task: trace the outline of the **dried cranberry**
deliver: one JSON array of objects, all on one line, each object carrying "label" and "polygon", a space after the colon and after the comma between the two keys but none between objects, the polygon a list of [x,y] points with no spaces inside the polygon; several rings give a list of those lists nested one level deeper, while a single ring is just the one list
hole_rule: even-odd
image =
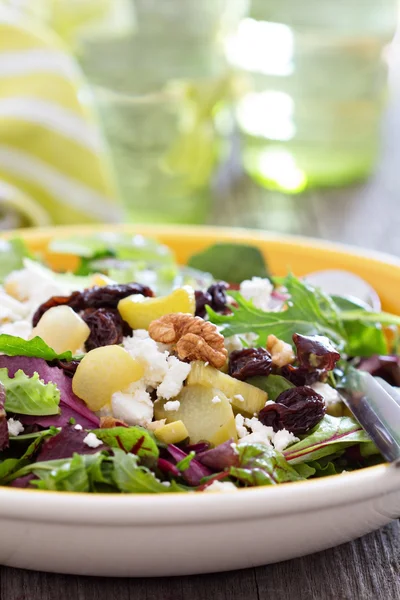
[{"label": "dried cranberry", "polygon": [[32,320],[33,326],[36,326],[40,319],[46,311],[55,306],[66,305],[73,309],[76,313],[88,308],[116,308],[120,300],[134,294],[141,294],[147,297],[151,297],[154,295],[152,291],[149,287],[136,283],[130,283],[128,284],[115,284],[102,287],[95,287],[87,289],[82,292],[76,291],[69,296],[54,296],[40,306],[36,311]]},{"label": "dried cranberry", "polygon": [[206,305],[211,306],[212,301],[212,297],[208,292],[204,292],[201,290],[195,290],[195,296],[196,306],[195,315],[204,318],[206,315]]},{"label": "dried cranberry", "polygon": [[303,367],[297,367],[289,364],[285,366],[280,369],[280,374],[287,379],[296,386],[312,385],[311,384],[321,380],[324,376],[324,372],[319,370],[310,371]]},{"label": "dried cranberry", "polygon": [[310,336],[305,336],[295,333],[293,336],[293,341],[296,347],[298,361],[301,367],[310,370],[316,370],[331,371],[335,368],[336,362],[340,359],[340,355],[327,337],[318,335]]},{"label": "dried cranberry", "polygon": [[35,327],[45,312],[54,307],[64,305],[68,306],[77,312],[84,308],[84,304],[83,300],[82,293],[78,291],[74,291],[70,296],[54,296],[39,306],[33,316],[32,321],[33,326]]},{"label": "dried cranberry", "polygon": [[375,355],[368,358],[361,359],[358,369],[371,373],[373,376],[380,377],[386,381],[391,385],[396,387],[400,387],[400,356],[383,356]]},{"label": "dried cranberry", "polygon": [[275,403],[269,404],[262,409],[259,414],[259,419],[264,425],[272,427],[275,432],[283,429],[287,430],[295,435],[305,434],[319,423],[324,416],[326,411],[323,397],[311,388],[306,386],[286,390],[279,395]]},{"label": "dried cranberry", "polygon": [[116,284],[99,287],[95,287],[87,289],[82,292],[84,307],[87,308],[117,308],[119,301],[131,295],[138,294],[148,297],[153,297],[154,294],[150,288],[141,284],[135,283],[131,283],[127,284]]},{"label": "dried cranberry", "polygon": [[86,350],[89,351],[95,348],[108,345],[119,344],[122,342],[124,335],[124,323],[120,315],[117,310],[102,308],[97,309],[93,308],[88,308],[80,315],[90,329],[90,334],[85,344]]},{"label": "dried cranberry", "polygon": [[227,309],[227,298],[226,291],[228,288],[228,284],[222,281],[211,285],[207,291],[197,290],[195,291],[196,305],[196,316],[199,316],[203,318],[206,316],[206,305],[210,306],[215,312],[220,312],[224,313]]},{"label": "dried cranberry", "polygon": [[211,304],[212,309],[217,312],[222,312],[226,309],[227,305],[227,298],[226,291],[228,288],[228,284],[222,281],[220,281],[210,286],[207,291],[210,295],[212,299]]},{"label": "dried cranberry", "polygon": [[229,374],[236,379],[243,380],[253,376],[266,376],[270,374],[272,370],[272,360],[271,355],[265,348],[259,347],[261,348],[248,348],[241,350],[233,351],[230,356],[229,363]]},{"label": "dried cranberry", "polygon": [[73,377],[79,365],[80,361],[78,360],[65,361],[56,359],[57,360],[52,361],[48,361],[48,364],[53,367],[57,367],[63,370],[65,375],[71,378]]}]

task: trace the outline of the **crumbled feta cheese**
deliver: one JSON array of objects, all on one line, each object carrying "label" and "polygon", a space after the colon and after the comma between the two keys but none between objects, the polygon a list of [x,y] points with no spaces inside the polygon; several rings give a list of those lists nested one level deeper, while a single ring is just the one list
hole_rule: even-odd
[{"label": "crumbled feta cheese", "polygon": [[264,406],[269,406],[267,405],[275,404],[275,401],[271,400],[267,400]]},{"label": "crumbled feta cheese", "polygon": [[180,407],[180,401],[176,400],[177,401],[169,401],[164,404],[164,408],[167,412],[171,412],[178,411]]},{"label": "crumbled feta cheese", "polygon": [[111,403],[113,416],[121,420],[130,425],[137,425],[146,427],[153,419],[154,408],[150,395],[142,385],[142,387],[136,386],[136,390],[130,385],[129,392],[124,392],[120,391],[113,394]]},{"label": "crumbled feta cheese", "polygon": [[248,430],[244,427],[244,418],[241,414],[237,414],[235,418],[236,427],[237,433],[239,438],[242,438],[248,434]]},{"label": "crumbled feta cheese", "polygon": [[192,366],[188,363],[184,363],[174,356],[169,356],[167,360],[168,370],[162,382],[157,389],[157,397],[167,399],[177,396],[183,387],[183,383],[188,376]]},{"label": "crumbled feta cheese", "polygon": [[0,322],[10,321],[14,321],[19,320],[26,316],[27,310],[23,303],[22,303],[6,293],[4,289],[0,287]]},{"label": "crumbled feta cheese", "polygon": [[217,480],[215,480],[211,485],[207,486],[204,490],[206,492],[225,492],[238,491],[238,488],[231,482],[221,482]]},{"label": "crumbled feta cheese", "polygon": [[79,431],[83,430],[83,429],[82,425],[78,424],[77,423],[74,427],[75,430]]},{"label": "crumbled feta cheese", "polygon": [[98,439],[96,435],[92,432],[89,432],[83,440],[84,443],[91,448],[96,448],[102,445],[104,443],[99,439]]},{"label": "crumbled feta cheese", "polygon": [[24,431],[24,427],[20,421],[16,419],[10,418],[9,418],[7,422],[9,435],[14,437],[17,436]]},{"label": "crumbled feta cheese", "polygon": [[310,386],[310,387],[324,398],[325,404],[327,406],[338,403],[342,401],[341,397],[337,390],[330,386],[329,384],[320,382],[316,382]]},{"label": "crumbled feta cheese", "polygon": [[205,367],[209,366],[210,362],[209,364],[209,361],[206,361],[204,364]]},{"label": "crumbled feta cheese", "polygon": [[221,402],[221,401],[220,397],[216,396],[215,396],[212,398],[212,402],[213,404],[217,404]]},{"label": "crumbled feta cheese", "polygon": [[162,481],[161,484],[166,487],[170,487],[171,486],[171,482],[169,481]]},{"label": "crumbled feta cheese", "polygon": [[240,285],[240,294],[247,300],[251,300],[256,308],[266,311],[270,310],[270,306],[271,294],[273,290],[273,285],[268,278],[253,277],[252,279],[243,281]]},{"label": "crumbled feta cheese", "polygon": [[275,433],[275,434],[272,440],[274,446],[277,451],[281,452],[285,449],[290,445],[300,440],[296,437],[290,432],[284,429]]},{"label": "crumbled feta cheese", "polygon": [[234,394],[234,399],[239,400],[237,401],[243,402],[245,401],[244,397],[240,394],[236,394],[235,396]]},{"label": "crumbled feta cheese", "polygon": [[245,426],[241,432],[242,436],[238,434],[240,439],[238,444],[249,443],[261,443],[266,445],[270,445],[271,440],[274,434],[272,427],[265,426],[259,421],[257,417],[249,418],[244,419],[242,416],[243,422]]},{"label": "crumbled feta cheese", "polygon": [[136,330],[131,337],[124,338],[123,343],[125,349],[136,359],[143,365],[145,371],[144,376],[142,381],[145,386],[153,389],[157,389],[157,396],[168,400],[176,396],[181,391],[184,381],[187,377],[191,368],[190,364],[181,362],[178,358],[169,355],[168,350],[150,338],[148,332],[144,330]]},{"label": "crumbled feta cheese", "polygon": [[29,340],[32,333],[33,328],[30,321],[24,320],[16,320],[18,321],[3,323],[0,327],[0,334],[6,334],[19,337],[25,340]]}]

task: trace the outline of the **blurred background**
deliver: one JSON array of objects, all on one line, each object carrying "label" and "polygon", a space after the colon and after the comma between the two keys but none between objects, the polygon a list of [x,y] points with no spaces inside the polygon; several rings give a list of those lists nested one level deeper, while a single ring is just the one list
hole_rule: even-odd
[{"label": "blurred background", "polygon": [[86,222],[181,223],[230,225],[263,228],[279,232],[318,236],[384,249],[400,254],[400,210],[394,210],[400,203],[400,43],[396,34],[399,12],[399,0],[151,0],[0,0],[0,227]]}]

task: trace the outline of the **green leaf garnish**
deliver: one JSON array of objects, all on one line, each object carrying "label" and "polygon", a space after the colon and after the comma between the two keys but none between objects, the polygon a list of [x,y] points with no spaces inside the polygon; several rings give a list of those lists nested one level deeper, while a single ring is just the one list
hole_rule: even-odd
[{"label": "green leaf garnish", "polygon": [[240,283],[244,280],[254,277],[269,277],[268,269],[262,253],[259,249],[253,246],[242,244],[219,243],[214,245],[199,253],[194,255],[188,260],[188,266],[211,273],[215,279],[227,281],[231,283]]},{"label": "green leaf garnish", "polygon": [[41,358],[47,361],[51,361],[56,359],[69,361],[72,360],[72,353],[68,351],[61,354],[58,354],[39,337],[36,337],[30,340],[25,340],[19,337],[6,334],[0,334],[0,353],[10,356],[20,356]]},{"label": "green leaf garnish", "polygon": [[39,377],[38,373],[34,373],[33,377],[29,377],[21,370],[17,371],[13,378],[8,377],[8,368],[0,368],[0,382],[4,385],[6,392],[5,408],[6,412],[28,415],[41,416],[54,415],[59,413],[60,392],[55,384],[51,383],[45,384]]},{"label": "green leaf garnish", "polygon": [[286,459],[291,465],[318,460],[323,457],[328,456],[346,448],[346,447],[362,443],[371,443],[370,438],[357,421],[351,417],[334,417],[326,414],[320,423],[300,441],[292,445],[286,450],[283,453]]},{"label": "green leaf garnish", "polygon": [[239,467],[231,467],[229,471],[229,475],[240,480],[244,485],[259,486],[270,485],[292,481],[297,481],[305,479],[287,462],[284,456],[271,448],[263,444],[240,444],[236,447],[239,454]]},{"label": "green leaf garnish", "polygon": [[277,398],[282,392],[295,387],[294,385],[285,378],[279,375],[271,374],[267,376],[256,376],[246,379],[246,382],[267,392],[269,400],[276,401]]},{"label": "green leaf garnish", "polygon": [[110,428],[93,430],[93,433],[108,446],[115,448],[119,448],[127,452],[132,452],[138,456],[150,458],[156,460],[160,454],[156,443],[151,433],[146,429],[139,427],[127,427],[121,426]]}]

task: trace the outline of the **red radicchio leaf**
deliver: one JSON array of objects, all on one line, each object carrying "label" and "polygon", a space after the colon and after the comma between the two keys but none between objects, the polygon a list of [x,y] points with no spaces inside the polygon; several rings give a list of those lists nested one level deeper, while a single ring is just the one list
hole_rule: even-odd
[{"label": "red radicchio leaf", "polygon": [[340,359],[340,355],[327,337],[318,335],[310,336],[305,336],[295,333],[293,336],[293,341],[297,350],[297,356],[300,366],[305,368],[311,371],[316,370],[331,371],[335,368],[336,362]]},{"label": "red radicchio leaf", "polygon": [[214,448],[201,453],[196,456],[196,459],[202,464],[209,468],[214,472],[224,471],[226,468],[239,465],[239,456],[234,447],[233,440],[230,440]]},{"label": "red radicchio leaf", "polygon": [[[211,475],[213,473],[208,468],[195,459],[192,459],[189,466],[186,470],[182,472],[182,476],[189,485],[194,486],[198,486],[203,478]],[[170,444],[167,448],[168,451],[175,461],[178,462],[188,456],[183,450],[174,445]]]},{"label": "red radicchio leaf", "polygon": [[60,392],[60,404],[61,414],[52,416],[39,417],[22,415],[19,418],[24,425],[36,424],[46,428],[50,426],[61,427],[66,426],[72,417],[85,428],[91,429],[99,427],[99,418],[72,392],[72,379],[65,375],[64,371],[57,367],[50,367],[44,359],[18,356],[11,357],[2,355],[0,358],[0,368],[7,368],[9,376],[13,377],[20,368],[27,376],[32,377],[36,371],[41,379],[46,383],[52,382],[57,385]]},{"label": "red radicchio leaf", "polygon": [[8,447],[9,443],[9,437],[7,421],[5,409],[6,392],[3,384],[0,382],[0,451]]},{"label": "red radicchio leaf", "polygon": [[43,443],[35,462],[39,462],[53,460],[68,458],[72,457],[74,453],[83,454],[94,454],[103,450],[109,450],[108,446],[104,444],[95,448],[90,447],[83,441],[87,434],[87,432],[83,430],[77,430],[72,426],[70,425],[63,428],[59,433],[45,441]]}]

